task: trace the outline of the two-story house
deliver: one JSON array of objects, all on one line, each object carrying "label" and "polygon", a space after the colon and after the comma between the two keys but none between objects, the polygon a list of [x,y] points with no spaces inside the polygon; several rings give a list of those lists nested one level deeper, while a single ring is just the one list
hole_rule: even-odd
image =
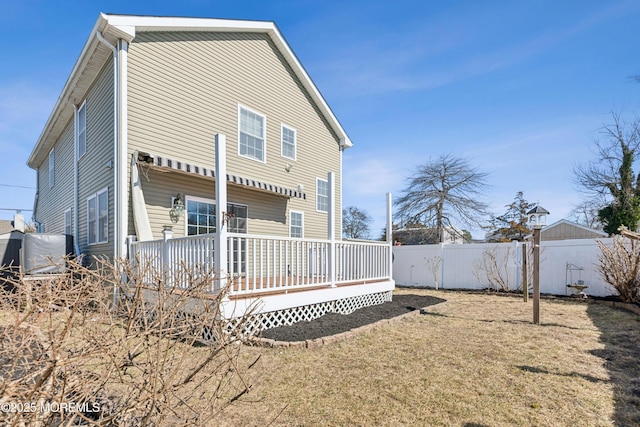
[{"label": "two-story house", "polygon": [[[123,258],[143,251],[149,256],[147,241],[165,239],[175,246],[191,239],[216,239],[224,229],[225,257],[216,259],[237,282],[235,293],[267,300],[295,287],[306,290],[295,302],[264,304],[266,311],[350,298],[380,302],[391,297],[391,251],[387,244],[361,244],[341,242],[342,152],[353,145],[347,134],[273,22],[100,14],[27,163],[38,172],[34,218],[45,232],[73,234],[77,250],[90,262],[96,257]],[[334,290],[321,297],[308,297],[327,288]],[[184,255],[174,255],[173,263],[184,261]],[[216,155],[216,140],[224,154]],[[214,256],[197,262],[215,262]]]}]

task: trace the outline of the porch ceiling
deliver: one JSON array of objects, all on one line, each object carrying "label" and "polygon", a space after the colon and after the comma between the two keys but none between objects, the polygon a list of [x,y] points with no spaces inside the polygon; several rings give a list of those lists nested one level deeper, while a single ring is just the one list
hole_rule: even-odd
[{"label": "porch ceiling", "polygon": [[[214,169],[193,164],[163,156],[147,153],[140,152],[137,159],[139,167],[154,169],[162,171],[174,171],[182,173],[193,174],[203,177],[212,179],[216,178]],[[277,195],[278,196],[288,198],[294,197],[306,200],[306,193],[296,190],[273,184],[267,183],[257,180],[232,174],[227,174],[227,182],[233,185]]]}]

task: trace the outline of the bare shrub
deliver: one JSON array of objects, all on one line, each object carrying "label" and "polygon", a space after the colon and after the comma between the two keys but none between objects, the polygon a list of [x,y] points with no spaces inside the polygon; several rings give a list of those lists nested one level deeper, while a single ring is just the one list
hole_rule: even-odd
[{"label": "bare shrub", "polygon": [[474,274],[481,284],[485,283],[496,290],[508,291],[511,290],[511,283],[513,279],[509,272],[513,256],[513,249],[510,245],[500,254],[498,245],[494,245],[484,250],[482,256],[482,260],[474,262]]},{"label": "bare shrub", "polygon": [[427,269],[431,274],[433,278],[435,287],[438,288],[439,282],[439,272],[441,268],[441,256],[437,255],[425,260],[425,265]]},{"label": "bare shrub", "polygon": [[[171,275],[148,268],[143,272],[125,262],[99,263],[98,269],[88,269],[70,260],[68,273],[35,280],[19,275],[5,287],[0,314],[0,405],[0,422],[4,425],[182,425],[209,425],[214,417],[251,389],[244,375],[256,362],[241,363],[240,353],[250,315],[231,324],[224,319],[220,303],[227,295],[227,288],[212,294],[215,274],[173,266]],[[114,306],[114,288],[118,297]]]},{"label": "bare shrub", "polygon": [[598,269],[604,280],[616,289],[623,301],[628,302],[640,302],[640,242],[636,240],[617,235],[613,237],[611,245],[607,245],[598,240],[598,242],[601,252],[599,259],[600,263]]}]

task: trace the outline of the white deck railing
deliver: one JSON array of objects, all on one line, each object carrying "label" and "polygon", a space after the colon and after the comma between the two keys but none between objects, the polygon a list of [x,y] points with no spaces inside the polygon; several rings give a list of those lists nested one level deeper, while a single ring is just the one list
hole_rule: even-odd
[{"label": "white deck railing", "polygon": [[[227,238],[227,273],[233,279],[232,294],[241,294],[319,286],[324,285],[331,286],[343,283],[391,279],[390,256],[391,247],[383,242],[359,242],[301,239],[228,233]],[[174,271],[186,271],[190,274],[213,274],[218,270],[214,264],[215,234],[202,235],[142,242],[131,242],[130,247],[130,257],[137,262],[140,269],[148,274],[145,279],[150,280],[157,274],[168,275],[174,285],[181,287],[189,286],[186,276],[178,277]]]}]

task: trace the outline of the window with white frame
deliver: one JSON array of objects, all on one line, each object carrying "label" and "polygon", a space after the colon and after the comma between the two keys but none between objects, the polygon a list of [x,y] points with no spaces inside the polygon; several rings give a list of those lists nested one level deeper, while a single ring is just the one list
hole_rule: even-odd
[{"label": "window with white frame", "polygon": [[82,157],[86,152],[87,148],[86,127],[86,100],[80,107],[77,112],[77,129],[78,133],[77,138],[78,154],[78,158]]},{"label": "window with white frame", "polygon": [[55,155],[54,148],[52,148],[49,154],[48,159],[48,165],[49,171],[48,169],[49,188],[53,187],[55,183]]},{"label": "window with white frame", "polygon": [[228,223],[228,231],[234,233],[247,233],[247,218],[248,208],[246,205],[228,204],[227,207],[227,211],[231,216]]},{"label": "window with white frame", "polygon": [[265,116],[241,106],[239,106],[239,155],[257,160],[262,162],[266,161],[265,157],[266,121]]},{"label": "window with white frame", "polygon": [[291,211],[290,214],[290,237],[297,238],[304,238],[303,227],[303,212]]},{"label": "window with white frame", "polygon": [[[187,221],[186,225],[187,229],[187,235],[195,235],[212,233],[216,232],[216,219],[215,202],[210,199],[197,198],[187,196],[186,201]],[[247,224],[248,210],[246,205],[227,203],[227,212],[233,215],[229,219],[227,230],[230,232],[235,233],[247,233]]]},{"label": "window with white frame", "polygon": [[316,196],[316,207],[317,211],[324,212],[329,212],[329,185],[328,181],[323,179],[317,178]]},{"label": "window with white frame", "polygon": [[287,126],[283,124],[281,127],[281,156],[294,160],[296,160],[296,130]]},{"label": "window with white frame", "polygon": [[106,188],[90,196],[87,200],[87,244],[108,243],[108,189]]},{"label": "window with white frame", "polygon": [[67,209],[64,213],[64,234],[68,235],[72,235],[73,234],[72,229],[72,209]]}]

